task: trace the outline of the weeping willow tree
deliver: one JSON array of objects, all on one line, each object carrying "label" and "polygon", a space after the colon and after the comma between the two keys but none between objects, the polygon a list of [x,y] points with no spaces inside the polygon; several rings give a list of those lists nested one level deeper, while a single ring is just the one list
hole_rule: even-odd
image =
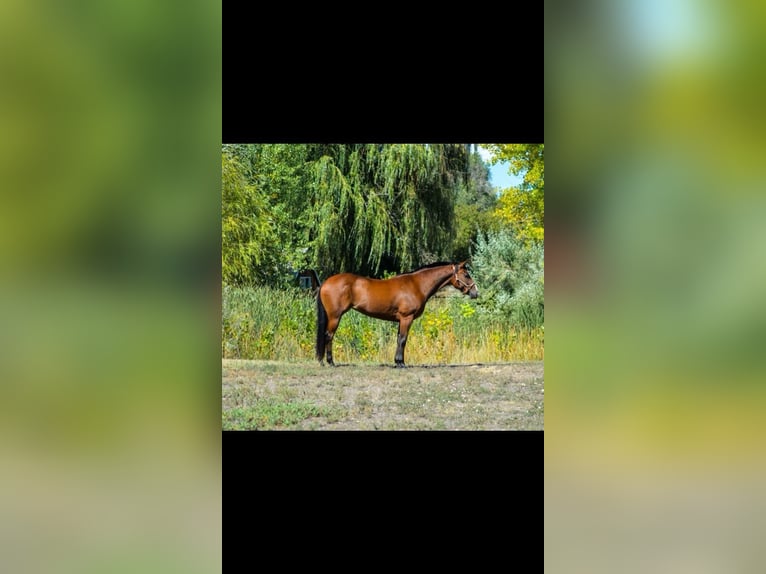
[{"label": "weeping willow tree", "polygon": [[455,205],[468,171],[469,152],[466,146],[455,144],[422,145],[414,144],[237,144],[223,146],[222,169],[223,196],[222,225],[223,281],[233,284],[261,284],[278,285],[287,281],[292,270],[307,266],[316,269],[322,277],[335,272],[349,271],[378,276],[382,270],[407,270],[435,260],[449,258],[456,226],[454,221]]},{"label": "weeping willow tree", "polygon": [[326,272],[352,271],[368,274],[378,274],[385,257],[393,261],[396,268],[408,269],[430,260],[444,257],[452,241],[454,226],[454,209],[459,181],[465,178],[469,154],[466,146],[455,144],[422,145],[418,144],[359,144],[316,146],[314,159],[308,163],[307,184],[313,192],[307,228],[307,240],[317,267]]}]

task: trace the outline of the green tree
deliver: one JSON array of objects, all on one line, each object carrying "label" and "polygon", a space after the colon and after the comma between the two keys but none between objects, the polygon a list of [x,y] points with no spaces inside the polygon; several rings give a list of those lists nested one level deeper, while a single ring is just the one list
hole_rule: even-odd
[{"label": "green tree", "polygon": [[321,276],[344,271],[378,276],[383,269],[401,271],[436,260],[450,257],[456,230],[455,211],[458,195],[476,186],[471,183],[468,146],[456,144],[237,144],[223,146],[224,164],[224,224],[223,243],[225,278],[238,283],[268,282],[273,285],[283,284],[289,277],[289,271],[306,266],[316,269]]},{"label": "green tree", "polygon": [[455,210],[455,231],[449,259],[454,260],[464,260],[469,259],[476,244],[478,233],[487,232],[498,227],[497,222],[493,219],[492,214],[497,201],[494,190],[489,181],[489,168],[478,153],[474,151],[469,158],[468,176],[464,183],[459,184]]},{"label": "green tree", "polygon": [[224,282],[230,284],[245,284],[254,282],[257,278],[258,270],[268,265],[273,255],[269,248],[276,238],[276,232],[267,200],[256,186],[248,183],[243,167],[234,155],[222,153],[222,277]]},{"label": "green tree", "polygon": [[501,194],[494,215],[502,222],[511,226],[520,238],[527,240],[544,240],[544,144],[489,144],[484,146],[492,153],[491,164],[507,160],[510,164],[509,171],[515,175],[522,174],[523,179],[520,185],[506,189]]},{"label": "green tree", "polygon": [[265,248],[270,251],[269,268],[260,269],[261,276],[268,277],[270,284],[282,284],[291,270],[307,266],[309,262],[306,254],[308,213],[311,206],[311,192],[307,186],[306,167],[310,146],[303,144],[234,144],[224,146],[225,151],[238,159],[247,180],[259,190],[267,205],[267,209],[275,230],[275,239]]},{"label": "green tree", "polygon": [[447,256],[454,234],[454,210],[459,183],[465,179],[468,156],[467,146],[452,144],[425,145],[417,144],[356,144],[348,145],[318,146],[311,151],[319,157],[310,162],[309,175],[310,187],[313,191],[313,203],[309,213],[309,243],[317,265],[326,272],[351,271],[367,274],[378,274],[385,259],[390,259],[398,270],[412,268],[421,263]]}]

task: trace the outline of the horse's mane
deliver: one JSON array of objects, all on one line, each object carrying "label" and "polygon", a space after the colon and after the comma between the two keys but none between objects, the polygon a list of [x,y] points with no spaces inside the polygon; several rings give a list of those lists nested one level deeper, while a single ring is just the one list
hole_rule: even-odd
[{"label": "horse's mane", "polygon": [[409,273],[413,273],[425,269],[438,267],[450,265],[456,265],[459,263],[455,262],[445,261],[439,261],[441,262],[436,262],[424,265],[418,268],[408,272]]}]

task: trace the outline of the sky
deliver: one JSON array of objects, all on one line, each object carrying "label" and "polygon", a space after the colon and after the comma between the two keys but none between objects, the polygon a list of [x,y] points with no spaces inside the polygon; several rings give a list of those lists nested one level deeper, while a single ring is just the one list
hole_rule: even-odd
[{"label": "sky", "polygon": [[[509,173],[509,162],[501,162],[493,166],[489,166],[491,176],[490,183],[495,187],[503,189],[516,185],[521,182],[522,178],[519,176],[515,176]],[[489,162],[490,156],[489,152],[481,146],[478,146],[479,153],[485,162]]]}]

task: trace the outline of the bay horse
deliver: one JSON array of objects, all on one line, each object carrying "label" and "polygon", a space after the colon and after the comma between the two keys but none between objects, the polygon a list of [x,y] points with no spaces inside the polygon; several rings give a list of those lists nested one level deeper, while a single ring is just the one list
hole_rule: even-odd
[{"label": "bay horse", "polygon": [[316,356],[321,365],[326,351],[327,363],[333,367],[332,342],[341,318],[350,308],[372,317],[399,323],[395,367],[404,367],[404,349],[412,322],[423,314],[426,303],[436,292],[448,283],[473,299],[478,297],[478,290],[463,262],[440,262],[424,266],[414,271],[383,280],[364,277],[350,273],[343,273],[331,276],[321,285],[317,299],[317,323]]}]

